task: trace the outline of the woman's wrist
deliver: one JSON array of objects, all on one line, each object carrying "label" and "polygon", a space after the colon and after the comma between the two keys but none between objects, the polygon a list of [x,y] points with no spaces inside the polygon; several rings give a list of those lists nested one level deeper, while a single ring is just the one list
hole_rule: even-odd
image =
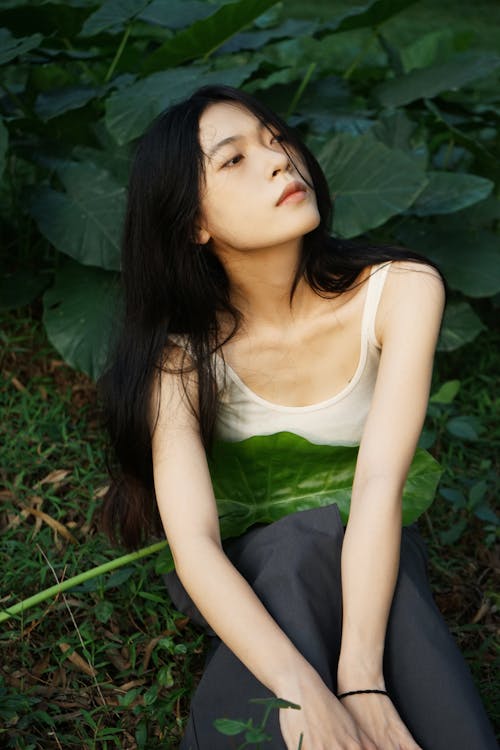
[{"label": "woman's wrist", "polygon": [[337,693],[336,697],[340,700],[352,696],[362,694],[380,694],[388,696],[387,690],[377,689],[362,689],[360,690],[356,690],[348,691],[341,693]]},{"label": "woman's wrist", "polygon": [[378,689],[385,690],[385,681],[381,665],[374,663],[364,663],[360,660],[358,661],[350,660],[348,661],[339,661],[337,673],[337,693],[361,689]]},{"label": "woman's wrist", "polygon": [[272,689],[276,696],[282,698],[293,701],[304,689],[316,686],[320,683],[324,685],[323,681],[315,669],[304,659],[302,663],[297,664],[294,669],[287,673],[282,673],[276,676]]}]

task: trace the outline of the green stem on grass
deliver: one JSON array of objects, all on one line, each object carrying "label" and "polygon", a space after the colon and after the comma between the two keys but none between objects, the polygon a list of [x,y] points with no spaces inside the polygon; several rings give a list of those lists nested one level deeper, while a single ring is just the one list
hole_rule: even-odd
[{"label": "green stem on grass", "polygon": [[160,551],[167,546],[167,541],[162,541],[122,556],[70,578],[44,590],[0,612],[0,623],[5,621],[14,616],[24,612],[28,609],[54,596],[98,576],[109,572],[142,558]]}]

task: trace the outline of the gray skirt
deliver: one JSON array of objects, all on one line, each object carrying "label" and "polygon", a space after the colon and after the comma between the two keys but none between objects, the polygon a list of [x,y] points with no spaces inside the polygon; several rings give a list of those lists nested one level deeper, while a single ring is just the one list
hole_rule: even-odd
[{"label": "gray skirt", "polygon": [[[384,657],[384,677],[390,698],[415,740],[425,750],[494,750],[498,748],[492,727],[467,665],[434,601],[427,577],[428,552],[415,523],[403,527],[399,571],[387,627]],[[342,596],[340,566],[344,529],[337,504],[291,513],[272,524],[256,524],[241,536],[222,542],[226,555],[251,586],[275,620],[334,693],[342,630]],[[221,734],[212,726],[215,718],[253,719],[256,726],[262,721],[263,707],[249,699],[274,697],[218,638],[191,600],[175,571],[164,576],[168,591],[175,607],[203,629],[211,640],[203,675],[192,697],[189,718],[179,750],[229,750],[243,743],[242,735],[230,737]],[[287,750],[279,726],[278,710],[272,710],[265,731],[274,739],[264,745],[271,750]]]}]

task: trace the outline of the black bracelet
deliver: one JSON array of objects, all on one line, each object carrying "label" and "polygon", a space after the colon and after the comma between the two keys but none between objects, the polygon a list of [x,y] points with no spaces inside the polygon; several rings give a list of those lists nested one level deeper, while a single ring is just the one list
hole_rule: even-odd
[{"label": "black bracelet", "polygon": [[375,693],[382,694],[388,696],[388,694],[385,690],[375,689],[369,689],[365,690],[358,690],[346,692],[338,695],[337,694],[337,698],[340,699],[350,695],[359,694],[371,693]]}]

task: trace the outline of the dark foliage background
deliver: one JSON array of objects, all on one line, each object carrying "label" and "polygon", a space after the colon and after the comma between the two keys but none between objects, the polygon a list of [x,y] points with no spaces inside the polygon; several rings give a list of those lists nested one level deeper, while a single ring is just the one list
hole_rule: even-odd
[{"label": "dark foliage background", "polygon": [[[287,2],[268,0],[54,0],[3,0],[0,9],[0,211],[2,231],[0,279],[2,392],[0,521],[3,607],[115,555],[92,522],[105,486],[102,440],[95,413],[93,381],[100,371],[118,307],[119,239],[129,159],[135,141],[161,109],[206,82],[224,82],[254,92],[296,125],[325,168],[337,209],[332,230],[343,236],[406,244],[440,262],[452,291],[439,344],[428,416],[420,443],[442,463],[444,472],[435,502],[420,520],[431,555],[430,573],[436,599],[464,653],[492,718],[500,716],[495,700],[496,635],[498,518],[494,509],[498,488],[498,313],[500,286],[500,84],[500,8],[495,1],[380,0]],[[0,638],[5,655],[0,668],[0,743],[15,749],[176,747],[203,660],[204,638],[169,606],[151,558],[96,579],[1,625]]]}]

